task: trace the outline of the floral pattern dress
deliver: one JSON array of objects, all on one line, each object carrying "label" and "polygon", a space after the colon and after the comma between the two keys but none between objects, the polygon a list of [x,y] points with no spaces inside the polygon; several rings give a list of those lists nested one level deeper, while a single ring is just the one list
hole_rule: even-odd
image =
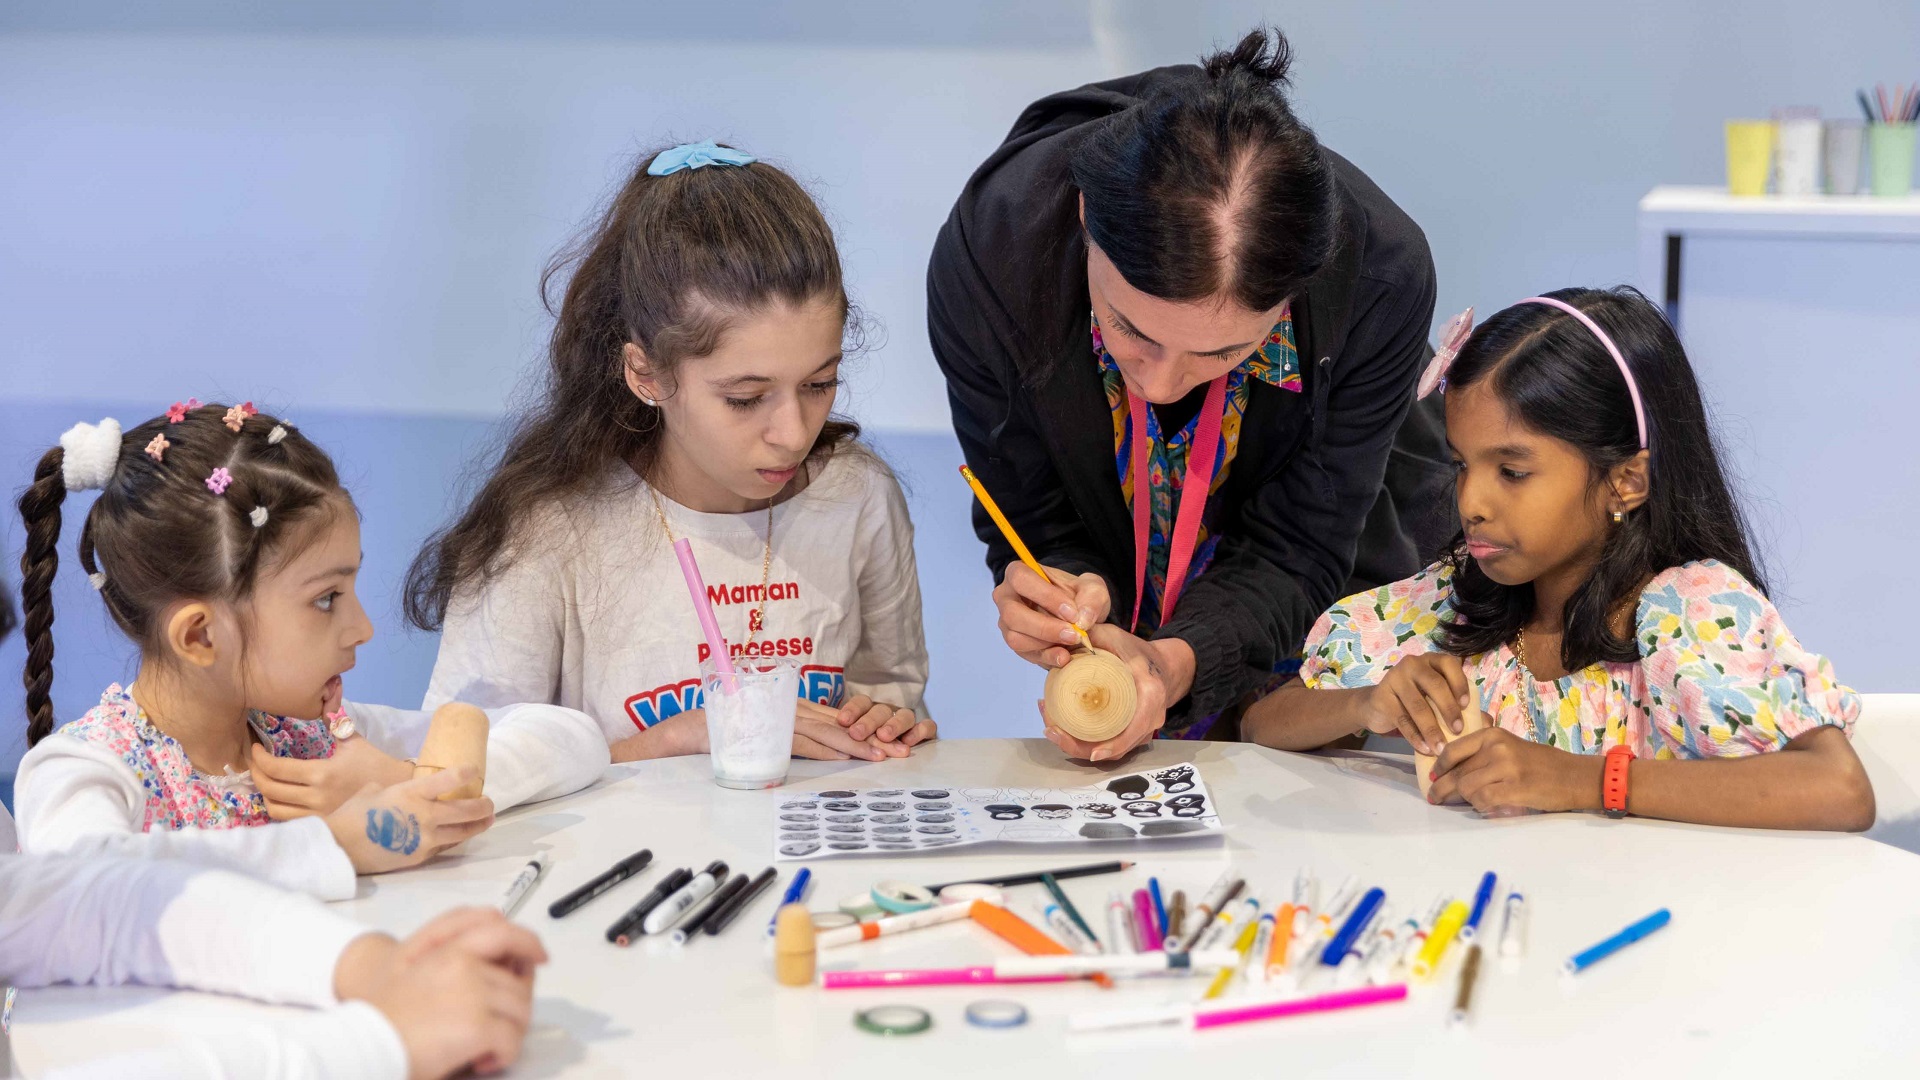
[{"label": "floral pattern dress", "polygon": [[[1635,625],[1641,660],[1636,663],[1600,663],[1553,681],[1536,679],[1520,662],[1510,644],[1463,661],[1489,719],[1518,736],[1577,753],[1594,754],[1625,743],[1637,757],[1694,759],[1743,756],[1771,751],[1825,724],[1850,734],[1861,708],[1858,694],[1836,681],[1829,660],[1803,649],[1772,604],[1739,572],[1716,561],[1699,561],[1666,570],[1640,594]],[[1451,568],[1441,562],[1410,578],[1342,600],[1320,618],[1307,639],[1301,677],[1309,688],[1358,688],[1376,685],[1401,659],[1437,650],[1438,627],[1451,618]]]},{"label": "floral pattern dress", "polygon": [[[185,828],[222,829],[269,824],[270,819],[262,797],[247,772],[214,777],[195,770],[178,741],[158,730],[133,698],[131,690],[114,683],[104,693],[99,704],[80,719],[64,725],[55,734],[105,747],[121,759],[138,777],[147,795],[141,831],[176,830]],[[275,756],[308,759],[331,757],[335,741],[325,721],[278,717],[256,711],[249,714],[249,722],[256,736]]]},{"label": "floral pattern dress", "polygon": [[[1178,432],[1164,432],[1155,410],[1149,408],[1146,415],[1149,443],[1147,459],[1150,500],[1147,580],[1139,630],[1144,636],[1159,625],[1179,493],[1185,479],[1188,458],[1200,422],[1197,413]],[[1220,432],[1220,443],[1208,489],[1209,499],[1225,482],[1239,442],[1243,417],[1250,395],[1249,379],[1256,379],[1283,390],[1300,394],[1303,385],[1290,310],[1286,308],[1264,342],[1229,374]],[[1132,473],[1132,434],[1130,412],[1124,376],[1106,349],[1097,316],[1091,322],[1091,345],[1100,369],[1113,424],[1115,460],[1124,499],[1131,510],[1137,482]],[[1213,530],[1217,507],[1210,504],[1205,508],[1185,584],[1191,584],[1209,565],[1219,539]],[[1162,730],[1162,737],[1202,738],[1218,717],[1204,717],[1179,730]],[[1298,661],[1283,661],[1284,674],[1291,675]]]}]

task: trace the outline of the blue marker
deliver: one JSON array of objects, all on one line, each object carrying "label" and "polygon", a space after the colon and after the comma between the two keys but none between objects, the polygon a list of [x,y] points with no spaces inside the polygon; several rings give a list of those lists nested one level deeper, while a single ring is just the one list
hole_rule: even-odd
[{"label": "blue marker", "polygon": [[1157,877],[1151,877],[1148,884],[1148,889],[1159,931],[1164,938],[1168,927],[1168,915]]},{"label": "blue marker", "polygon": [[1368,890],[1354,907],[1352,913],[1341,928],[1325,946],[1319,961],[1326,967],[1338,967],[1370,924],[1384,901],[1384,889],[1376,887]]},{"label": "blue marker", "polygon": [[1462,945],[1470,944],[1474,940],[1479,925],[1489,905],[1495,886],[1496,878],[1494,873],[1490,871],[1483,875],[1474,899],[1469,917],[1459,933],[1459,939]]},{"label": "blue marker", "polygon": [[1617,951],[1650,935],[1670,922],[1671,916],[1669,909],[1662,908],[1611,937],[1573,956],[1563,964],[1563,973],[1570,975],[1580,972]]},{"label": "blue marker", "polygon": [[798,902],[804,898],[805,891],[811,876],[810,868],[803,867],[797,872],[783,896],[779,905],[776,906],[774,919],[768,924],[767,935],[771,939],[774,935],[779,910],[788,904]]}]

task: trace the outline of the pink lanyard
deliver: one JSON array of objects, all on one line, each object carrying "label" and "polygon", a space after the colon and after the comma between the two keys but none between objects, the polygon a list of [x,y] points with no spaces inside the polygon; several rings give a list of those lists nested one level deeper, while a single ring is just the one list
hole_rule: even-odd
[{"label": "pink lanyard", "polygon": [[[1220,431],[1225,404],[1228,375],[1222,375],[1209,385],[1193,440],[1189,445],[1187,469],[1181,487],[1161,607],[1160,622],[1162,626],[1171,618],[1190,566],[1218,456]],[[1135,547],[1135,602],[1131,630],[1137,630],[1146,588],[1152,511],[1147,404],[1129,389],[1128,393],[1131,433],[1132,510]],[[1197,479],[1199,496],[1192,498]]]}]

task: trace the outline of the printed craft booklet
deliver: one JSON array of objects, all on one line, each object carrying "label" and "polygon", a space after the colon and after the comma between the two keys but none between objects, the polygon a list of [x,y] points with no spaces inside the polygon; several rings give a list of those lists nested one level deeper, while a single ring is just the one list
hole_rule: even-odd
[{"label": "printed craft booklet", "polygon": [[775,848],[780,862],[868,854],[900,854],[995,842],[1053,844],[1186,837],[1225,830],[1197,768],[1189,763],[1125,775],[1091,788],[1035,789],[923,784],[908,789],[825,790],[809,794],[794,793],[778,802],[775,814]]}]

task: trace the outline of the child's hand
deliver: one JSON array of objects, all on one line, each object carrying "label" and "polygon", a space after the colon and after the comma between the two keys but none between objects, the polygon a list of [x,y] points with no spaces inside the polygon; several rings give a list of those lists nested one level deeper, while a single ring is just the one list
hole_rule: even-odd
[{"label": "child's hand", "polygon": [[517,1061],[531,1018],[532,968],[547,957],[531,932],[511,924],[495,910],[463,909],[439,917],[401,944],[384,935],[368,935],[351,943],[336,968],[336,994],[344,1000],[365,1000],[379,1010],[394,1027],[407,1051],[410,1078],[436,1080],[472,1068],[482,1074],[496,1072]]},{"label": "child's hand", "polygon": [[479,776],[471,766],[460,766],[382,789],[370,783],[324,820],[359,874],[381,873],[419,864],[441,851],[483,831],[492,824],[494,816],[492,800],[483,798],[439,802],[435,800]]},{"label": "child's hand", "polygon": [[800,757],[827,760],[845,760],[849,758],[876,761],[909,756],[910,743],[881,740],[877,732],[858,738],[841,719],[847,710],[838,710],[800,698],[796,718],[793,754]]},{"label": "child's hand", "polygon": [[1435,652],[1407,657],[1395,665],[1378,685],[1365,692],[1366,729],[1381,735],[1401,734],[1422,754],[1434,755],[1445,742],[1439,724],[1444,721],[1452,732],[1459,733],[1469,690],[1461,660],[1451,654]]},{"label": "child's hand", "polygon": [[881,744],[897,742],[909,747],[937,736],[937,727],[932,720],[918,720],[912,710],[876,702],[866,695],[856,695],[838,710],[834,720],[855,739],[872,739]]},{"label": "child's hand", "polygon": [[265,799],[269,816],[276,822],[311,815],[328,816],[369,783],[385,788],[412,779],[412,766],[381,751],[364,738],[350,738],[337,742],[332,757],[309,759],[276,757],[258,743],[250,749],[253,780]]},{"label": "child's hand", "polygon": [[[855,740],[837,723],[835,711],[799,698],[792,749],[793,756],[824,760],[846,760],[853,758],[878,762],[890,756],[907,756],[908,748],[898,744],[879,745],[873,739]],[[621,748],[641,742],[640,736],[615,745],[614,761],[635,760],[652,757],[711,753],[704,709],[691,709],[670,717],[641,734],[649,740],[660,740],[651,747],[635,747],[639,752],[623,758]]]},{"label": "child's hand", "polygon": [[1598,803],[1603,762],[1599,755],[1582,755],[1535,743],[1496,727],[1466,735],[1445,746],[1435,764],[1429,798],[1432,803],[1467,802],[1483,814],[1506,808],[1522,808],[1549,812],[1592,808]]}]

